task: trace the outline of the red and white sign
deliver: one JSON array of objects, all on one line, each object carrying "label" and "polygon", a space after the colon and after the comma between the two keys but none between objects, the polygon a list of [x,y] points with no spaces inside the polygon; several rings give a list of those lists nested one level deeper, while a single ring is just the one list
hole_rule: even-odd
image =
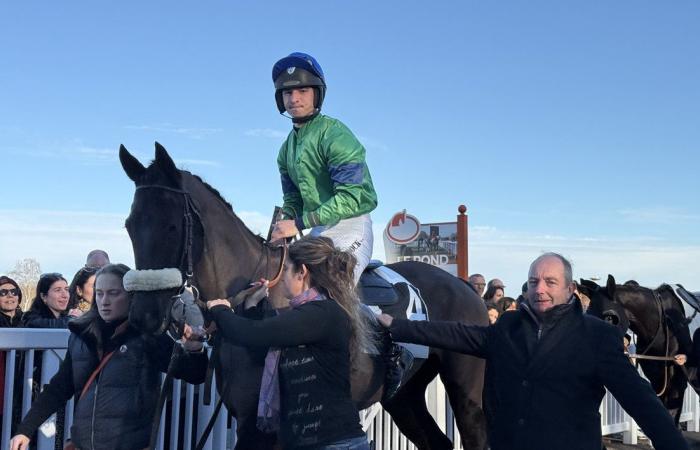
[{"label": "red and white sign", "polygon": [[392,242],[399,245],[404,245],[412,242],[420,235],[420,221],[415,217],[406,213],[406,210],[395,214],[387,225],[386,230],[386,237]]}]

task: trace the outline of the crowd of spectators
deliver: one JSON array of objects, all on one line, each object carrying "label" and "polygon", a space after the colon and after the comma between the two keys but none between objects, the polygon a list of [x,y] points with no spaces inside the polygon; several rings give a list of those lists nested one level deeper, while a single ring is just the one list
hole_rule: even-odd
[{"label": "crowd of spectators", "polygon": [[[68,328],[69,320],[79,317],[89,309],[94,299],[93,288],[97,270],[110,262],[108,254],[102,250],[93,250],[88,254],[85,266],[79,269],[69,284],[66,278],[60,273],[45,273],[40,276],[36,285],[35,295],[25,312],[21,308],[23,295],[20,285],[11,277],[4,275],[0,276],[0,328]],[[6,352],[0,352],[0,382],[4,387],[6,368]],[[21,396],[15,395],[13,403],[13,428],[18,422]],[[20,381],[23,370],[23,358],[15,359],[15,385]],[[34,360],[34,379],[38,381],[41,371],[41,358],[38,354]],[[4,404],[4,390],[0,389],[0,419],[1,421]],[[62,416],[57,422],[57,434],[62,434]],[[33,396],[38,395],[40,388],[35,381],[33,388]],[[22,389],[15,389],[16,394]]]}]

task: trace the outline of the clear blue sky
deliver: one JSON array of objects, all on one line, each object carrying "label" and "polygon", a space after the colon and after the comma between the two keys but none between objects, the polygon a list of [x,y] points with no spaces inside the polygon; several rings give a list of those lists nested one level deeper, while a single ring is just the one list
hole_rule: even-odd
[{"label": "clear blue sky", "polygon": [[89,249],[102,246],[117,260],[131,262],[131,248],[122,227],[134,191],[115,157],[122,142],[145,162],[153,156],[153,141],[162,142],[181,166],[199,174],[220,190],[253,228],[261,229],[281,195],[274,157],[291,124],[276,111],[270,74],[274,61],[295,50],[311,53],[322,63],[329,84],[324,112],[345,122],[364,143],[381,204],[373,215],[378,232],[395,212],[404,208],[425,222],[453,220],[459,203],[469,206],[471,270],[503,278],[513,288],[525,279],[528,262],[544,250],[558,250],[572,259],[578,276],[603,276],[609,272],[646,283],[681,282],[700,291],[700,188],[698,184],[700,122],[700,3],[694,1],[620,1],[438,2],[276,2],[71,1],[3,2],[0,6],[0,153],[3,163],[0,233],[0,272],[11,269],[17,258],[35,257],[46,271],[75,272]]}]

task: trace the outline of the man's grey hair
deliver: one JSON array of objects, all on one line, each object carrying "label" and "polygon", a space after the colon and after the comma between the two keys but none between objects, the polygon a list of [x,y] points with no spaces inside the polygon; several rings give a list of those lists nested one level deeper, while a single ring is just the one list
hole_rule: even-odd
[{"label": "man's grey hair", "polygon": [[545,252],[533,261],[530,267],[532,270],[532,267],[542,260],[549,257],[554,257],[560,260],[564,267],[564,274],[565,280],[567,284],[573,282],[573,277],[572,264],[565,257],[558,253],[554,252]]},{"label": "man's grey hair", "polygon": [[473,273],[475,274],[471,274],[468,278],[470,279],[478,277],[484,278],[485,280],[485,278],[482,274],[478,273]]}]

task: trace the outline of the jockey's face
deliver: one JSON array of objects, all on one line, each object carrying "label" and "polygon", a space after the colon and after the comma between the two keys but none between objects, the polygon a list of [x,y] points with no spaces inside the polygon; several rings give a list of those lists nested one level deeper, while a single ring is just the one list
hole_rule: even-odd
[{"label": "jockey's face", "polygon": [[130,295],[123,287],[122,278],[114,274],[107,273],[101,275],[96,279],[95,286],[95,300],[97,303],[98,313],[105,322],[110,322],[124,319],[128,316],[130,301]]},{"label": "jockey's face", "polygon": [[554,306],[567,303],[574,291],[574,284],[566,281],[564,265],[560,259],[554,256],[547,256],[538,260],[531,266],[528,281],[528,286],[527,297],[531,308],[537,313],[542,313],[548,310]]},{"label": "jockey's face", "polygon": [[282,95],[284,105],[287,112],[294,118],[299,118],[311,115],[314,111],[314,89],[310,87],[304,87],[300,88],[290,89],[283,90]]}]

